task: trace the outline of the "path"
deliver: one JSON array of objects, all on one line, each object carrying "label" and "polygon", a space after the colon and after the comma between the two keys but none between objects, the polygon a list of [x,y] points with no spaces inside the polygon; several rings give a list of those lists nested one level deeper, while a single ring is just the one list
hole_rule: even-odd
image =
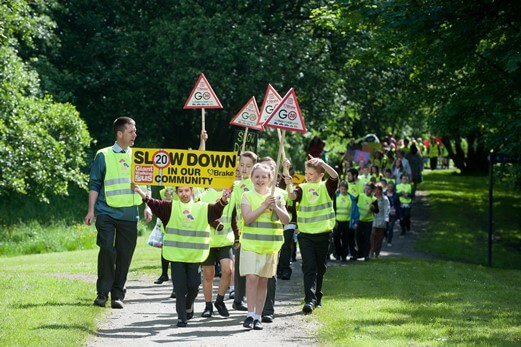
[{"label": "path", "polygon": [[[230,317],[224,318],[217,315],[211,318],[199,317],[204,308],[202,290],[196,301],[194,318],[189,321],[188,328],[176,328],[175,300],[169,298],[172,288],[170,282],[159,285],[153,284],[154,278],[130,278],[127,284],[128,291],[124,310],[113,310],[107,307],[107,315],[98,324],[99,328],[95,337],[87,343],[87,347],[124,346],[136,346],[143,347],[165,345],[180,345],[184,347],[201,346],[315,346],[319,345],[314,333],[318,326],[312,315],[306,316],[302,314],[302,274],[299,260],[294,265],[293,275],[290,281],[278,280],[274,323],[265,323],[262,331],[246,330],[241,326],[246,313],[231,309],[232,300],[225,300],[230,312]],[[433,258],[428,255],[414,250],[414,243],[419,231],[423,229],[428,220],[428,207],[423,192],[418,192],[413,212],[412,233],[403,238],[396,235],[392,247],[383,246],[381,257]],[[331,265],[339,265],[333,261]],[[214,289],[218,282],[214,281]]]}]

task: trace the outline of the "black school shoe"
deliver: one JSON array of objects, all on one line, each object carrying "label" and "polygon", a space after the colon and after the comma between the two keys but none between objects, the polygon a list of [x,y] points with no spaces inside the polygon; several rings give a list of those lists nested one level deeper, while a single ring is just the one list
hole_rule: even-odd
[{"label": "black school shoe", "polygon": [[309,314],[313,312],[314,307],[313,303],[306,303],[303,307],[303,311],[305,314]]},{"label": "black school shoe", "polygon": [[161,283],[165,282],[169,280],[169,277],[166,275],[161,275],[155,282],[154,280],[154,284],[163,284]]},{"label": "black school shoe", "polygon": [[177,327],[187,327],[187,321],[182,320],[178,320],[177,325]]},{"label": "black school shoe", "polygon": [[108,301],[108,296],[104,294],[98,294],[98,295],[94,301],[94,305],[102,307],[105,307],[106,305],[107,299]]},{"label": "black school shoe", "polygon": [[258,320],[254,320],[253,327],[254,330],[263,330],[263,326],[261,322]]},{"label": "black school shoe", "polygon": [[228,309],[223,301],[215,301],[214,305],[215,307],[218,311],[220,315],[224,317],[228,317],[229,315]]},{"label": "black school shoe", "polygon": [[212,317],[213,313],[213,310],[211,306],[209,307],[207,306],[201,315],[202,317],[207,318]]},{"label": "black school shoe", "polygon": [[254,318],[250,316],[248,316],[245,320],[243,324],[243,327],[249,329],[253,329],[254,325]]},{"label": "black school shoe", "polygon": [[272,323],[273,321],[273,315],[263,315],[261,319],[262,322],[265,323]]}]

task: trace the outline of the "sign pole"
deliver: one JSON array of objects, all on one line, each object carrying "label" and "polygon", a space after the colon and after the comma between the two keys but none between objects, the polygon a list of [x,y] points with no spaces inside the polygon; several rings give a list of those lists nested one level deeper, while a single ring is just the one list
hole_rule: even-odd
[{"label": "sign pole", "polygon": [[284,130],[282,130],[280,140],[278,153],[277,158],[275,174],[274,181],[272,188],[271,194],[274,195],[277,180],[277,176],[280,168],[281,157],[282,155],[286,131]]},{"label": "sign pole", "polygon": [[[202,131],[206,130],[205,129],[205,109],[203,108],[201,108],[201,115],[202,127]],[[201,150],[205,150],[205,141],[202,142]]]},{"label": "sign pole", "polygon": [[243,134],[243,140],[241,149],[241,153],[244,153],[245,149],[246,141],[248,134],[248,129],[250,128],[246,127]]}]

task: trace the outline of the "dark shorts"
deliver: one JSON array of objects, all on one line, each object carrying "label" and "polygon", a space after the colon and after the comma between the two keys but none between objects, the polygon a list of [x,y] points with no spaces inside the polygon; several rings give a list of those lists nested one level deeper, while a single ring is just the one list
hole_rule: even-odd
[{"label": "dark shorts", "polygon": [[218,260],[220,263],[220,260],[225,259],[232,259],[232,246],[228,246],[224,247],[210,248],[210,252],[208,257],[202,264],[203,266],[208,265],[214,265]]}]

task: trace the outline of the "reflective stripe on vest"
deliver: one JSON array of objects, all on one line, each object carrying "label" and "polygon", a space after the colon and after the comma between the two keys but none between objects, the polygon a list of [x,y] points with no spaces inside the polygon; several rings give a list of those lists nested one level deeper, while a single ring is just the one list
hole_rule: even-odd
[{"label": "reflective stripe on vest", "polygon": [[368,196],[365,194],[363,194],[358,197],[358,201],[357,205],[359,210],[360,215],[359,220],[363,222],[372,222],[374,219],[374,214],[370,209],[370,204],[376,200],[376,198],[372,196]]},{"label": "reflective stripe on vest", "polygon": [[409,194],[409,197],[407,198],[400,195],[399,199],[402,204],[410,204],[412,201],[412,197],[411,199],[410,195],[412,191],[412,185],[407,183],[408,184],[404,184],[400,183],[401,184],[396,185],[396,192],[398,193],[405,192]]},{"label": "reflective stripe on vest", "polygon": [[350,220],[351,214],[351,199],[349,195],[343,195],[339,194],[336,198],[336,220],[341,222],[345,222]]},{"label": "reflective stripe on vest", "polygon": [[[279,219],[275,220],[272,220],[272,211],[266,210],[255,220],[251,223],[244,225],[241,235],[241,249],[251,251],[260,254],[273,254],[279,251],[283,243],[283,226]],[[245,192],[244,196],[250,204],[251,211],[258,209],[266,199],[266,196],[260,194],[255,191]]]},{"label": "reflective stripe on vest", "polygon": [[[211,227],[210,238],[210,248],[216,248],[221,247],[232,246],[234,242],[234,236],[233,231],[231,227],[231,204],[227,204],[224,208],[220,221],[223,226],[223,230],[219,231]],[[220,200],[222,195],[222,191],[218,191],[214,189],[210,188],[202,193],[199,197],[200,201],[210,203],[215,203]]]},{"label": "reflective stripe on vest", "polygon": [[332,200],[327,190],[325,182],[321,182],[317,183],[305,183],[300,185],[302,192],[302,198],[300,202],[300,210],[297,211],[297,223],[299,227],[299,231],[306,233],[315,234],[331,231],[335,224],[335,213],[334,213]]},{"label": "reflective stripe on vest", "polygon": [[195,202],[183,203],[180,201],[172,201],[172,208],[170,220],[166,226],[163,244],[163,257],[170,261],[193,263],[201,263],[208,257],[210,246],[210,230],[207,219],[208,217],[208,204],[203,202]]},{"label": "reflective stripe on vest", "polygon": [[115,208],[137,206],[141,204],[142,200],[139,194],[132,191],[130,186],[131,182],[131,156],[126,153],[115,153],[112,149],[112,147],[106,147],[106,148],[99,150],[98,153],[103,153],[106,167],[106,171],[104,181],[104,188],[106,201],[109,206]]}]

